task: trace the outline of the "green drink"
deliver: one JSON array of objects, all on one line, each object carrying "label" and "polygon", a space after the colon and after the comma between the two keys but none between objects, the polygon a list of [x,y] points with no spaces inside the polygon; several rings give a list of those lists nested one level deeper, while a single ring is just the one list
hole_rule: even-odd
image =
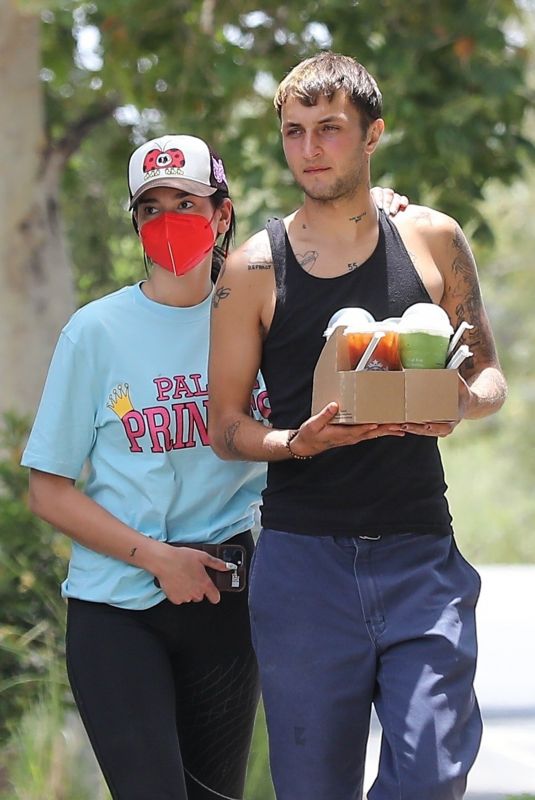
[{"label": "green drink", "polygon": [[449,335],[419,331],[399,332],[399,350],[401,362],[405,369],[444,369],[449,341]]},{"label": "green drink", "polygon": [[418,303],[408,308],[402,316],[399,326],[399,350],[401,363],[405,369],[444,369],[450,338],[453,332],[448,315],[439,305],[432,303]]}]

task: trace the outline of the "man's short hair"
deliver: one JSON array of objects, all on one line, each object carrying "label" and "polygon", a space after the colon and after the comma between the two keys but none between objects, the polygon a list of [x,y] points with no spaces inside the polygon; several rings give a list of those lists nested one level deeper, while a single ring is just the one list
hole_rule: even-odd
[{"label": "man's short hair", "polygon": [[371,122],[381,117],[382,111],[382,95],[375,80],[365,68],[352,57],[325,51],[303,61],[293,68],[279,85],[274,98],[274,104],[280,120],[283,106],[290,97],[295,97],[305,106],[316,105],[320,97],[324,96],[331,100],[337,91],[344,91],[360,113],[364,130],[366,130]]}]

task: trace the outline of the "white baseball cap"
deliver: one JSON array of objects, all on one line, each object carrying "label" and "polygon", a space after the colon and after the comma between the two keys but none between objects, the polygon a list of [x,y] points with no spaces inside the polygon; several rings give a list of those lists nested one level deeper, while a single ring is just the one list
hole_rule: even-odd
[{"label": "white baseball cap", "polygon": [[188,135],[166,135],[146,142],[135,150],[130,157],[128,167],[128,180],[130,196],[130,208],[147,188],[166,187],[176,188],[195,195],[204,197],[209,196],[220,190],[228,194],[228,189],[223,161],[202,139]]}]

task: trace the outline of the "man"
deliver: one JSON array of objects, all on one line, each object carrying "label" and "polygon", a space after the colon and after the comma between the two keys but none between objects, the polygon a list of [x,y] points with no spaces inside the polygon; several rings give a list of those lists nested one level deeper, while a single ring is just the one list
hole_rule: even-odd
[{"label": "man", "polygon": [[[269,461],[267,487],[263,495],[262,529],[252,573],[250,606],[268,725],[273,779],[278,800],[356,800],[361,797],[370,710],[373,703],[384,730],[378,775],[368,797],[373,800],[456,800],[462,797],[481,737],[481,719],[472,688],[476,660],[475,607],[480,586],[478,573],[461,557],[454,543],[437,438],[451,434],[457,423],[333,425],[336,402],[310,417],[313,370],[324,342],[323,333],[332,314],[344,306],[363,306],[378,319],[397,317],[417,301],[441,304],[455,328],[463,320],[473,325],[468,340],[473,357],[463,364],[459,381],[459,416],[474,419],[498,411],[507,394],[469,247],[457,223],[435,210],[412,206],[392,220],[374,206],[370,193],[370,161],[384,129],[381,92],[365,68],[347,56],[322,53],[298,65],[280,84],[275,99],[288,166],[304,193],[303,206],[282,221],[273,221],[230,256],[214,297],[210,371],[210,430],[213,446],[222,458]],[[272,410],[269,429],[254,421],[249,414],[249,396],[259,367],[265,377]]]}]

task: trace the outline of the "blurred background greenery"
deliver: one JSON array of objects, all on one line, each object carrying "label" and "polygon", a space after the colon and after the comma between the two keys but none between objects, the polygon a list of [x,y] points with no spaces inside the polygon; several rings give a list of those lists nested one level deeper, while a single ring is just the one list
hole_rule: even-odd
[{"label": "blurred background greenery", "polygon": [[[143,275],[141,252],[126,211],[125,163],[130,150],[146,138],[167,131],[193,132],[208,138],[224,155],[238,214],[239,242],[272,215],[289,212],[300,200],[284,164],[271,98],[278,81],[301,58],[323,48],[355,55],[377,78],[385,99],[386,135],[373,164],[373,182],[396,187],[414,202],[434,205],[458,218],[472,241],[479,265],[483,292],[510,387],[510,398],[499,416],[464,425],[442,445],[458,539],[466,556],[477,563],[535,563],[535,506],[531,498],[535,455],[534,409],[535,279],[535,227],[530,221],[535,206],[533,4],[527,0],[445,0],[431,5],[423,0],[302,0],[283,5],[267,0],[260,6],[246,0],[162,0],[151,5],[139,0],[5,0],[0,6],[0,50],[11,55],[1,61],[0,129],[13,155],[0,163],[0,271],[3,281],[0,311],[1,412],[0,475],[0,800],[104,800],[108,797],[73,708],[63,666],[64,606],[57,593],[68,555],[68,540],[31,516],[26,507],[26,475],[18,465],[28,425],[40,385],[58,326],[76,306]],[[272,800],[262,712],[255,733],[247,796],[256,800]],[[32,129],[33,167],[24,173],[16,146]],[[64,260],[64,293],[52,280]],[[13,344],[24,335],[26,352],[20,358]],[[10,309],[17,308],[18,320],[10,322]],[[49,322],[50,340],[42,333]],[[63,247],[59,256],[50,243]]]}]

